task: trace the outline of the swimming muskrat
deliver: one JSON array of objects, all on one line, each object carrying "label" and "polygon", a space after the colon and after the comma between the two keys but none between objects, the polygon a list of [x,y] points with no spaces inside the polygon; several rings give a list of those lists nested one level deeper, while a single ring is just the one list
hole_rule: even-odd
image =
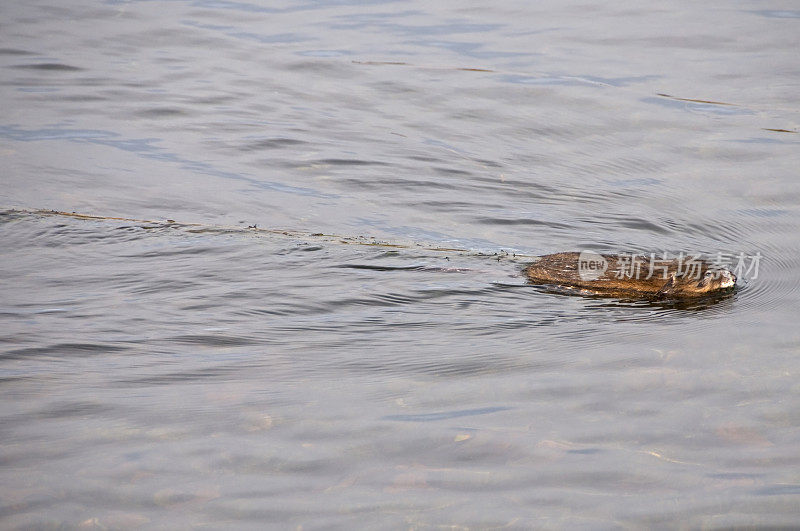
[{"label": "swimming muskrat", "polygon": [[[672,299],[688,299],[727,293],[733,290],[737,281],[735,275],[726,269],[695,257],[668,260],[635,255],[602,255],[589,251],[560,253],[542,256],[522,270],[532,283],[551,286],[560,291],[625,298]],[[189,230],[193,232],[251,232],[292,237],[305,240],[317,238],[321,241],[370,246],[465,253],[470,250],[450,247],[435,247],[385,242],[369,237],[347,237],[281,229],[260,228],[255,224],[246,227],[229,227],[177,222],[168,218],[166,222],[170,228]],[[53,210],[12,210],[0,211],[0,217],[10,215],[29,215],[71,217],[76,219],[133,222],[145,225],[149,228],[157,227],[164,222],[141,219],[93,215]],[[446,272],[470,271],[464,268],[431,268],[423,266],[411,266],[386,269],[436,270]],[[342,267],[384,270],[381,266],[343,265]],[[510,256],[504,252],[500,256]],[[516,258],[525,255],[512,255]]]},{"label": "swimming muskrat", "polygon": [[617,297],[668,299],[708,296],[733,290],[737,278],[730,271],[694,257],[668,260],[638,255],[603,255],[592,252],[565,252],[543,256],[522,270],[532,282],[569,290],[576,289],[583,293]]}]

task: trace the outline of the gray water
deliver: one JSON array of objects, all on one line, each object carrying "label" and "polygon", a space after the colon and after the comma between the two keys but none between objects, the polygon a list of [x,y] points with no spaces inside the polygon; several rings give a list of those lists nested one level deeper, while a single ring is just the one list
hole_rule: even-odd
[{"label": "gray water", "polygon": [[[661,3],[340,1],[33,1],[0,5],[0,274],[0,524],[4,529],[259,528],[715,528],[800,524],[800,292],[800,86],[800,13],[795,2],[683,2]],[[614,252],[680,252],[761,258],[757,270],[741,271],[735,295],[709,304],[674,305],[569,296],[532,287],[518,274],[532,255],[579,249]],[[40,209],[131,219],[91,219],[44,212]]]}]

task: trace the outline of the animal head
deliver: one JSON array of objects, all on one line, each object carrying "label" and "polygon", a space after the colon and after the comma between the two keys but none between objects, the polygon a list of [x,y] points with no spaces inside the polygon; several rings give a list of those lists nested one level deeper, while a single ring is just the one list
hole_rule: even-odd
[{"label": "animal head", "polygon": [[658,293],[659,296],[682,295],[697,295],[710,294],[731,289],[735,286],[736,278],[730,271],[723,269],[708,268],[699,278],[695,275],[689,275],[685,273],[671,273],[667,281]]}]

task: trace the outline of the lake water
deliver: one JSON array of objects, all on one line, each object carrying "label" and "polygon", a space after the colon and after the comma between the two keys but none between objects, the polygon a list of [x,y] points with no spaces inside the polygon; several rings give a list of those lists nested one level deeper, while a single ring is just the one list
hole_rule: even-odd
[{"label": "lake water", "polygon": [[[800,522],[800,181],[800,14],[794,1],[674,3],[333,1],[32,1],[0,5],[0,274],[0,522],[5,529],[260,528],[298,529],[590,528],[793,526]],[[743,263],[735,295],[710,304],[670,305],[571,296],[539,290],[518,274],[530,256],[579,249],[614,252],[701,253]],[[42,209],[99,216],[105,219],[46,213]]]}]

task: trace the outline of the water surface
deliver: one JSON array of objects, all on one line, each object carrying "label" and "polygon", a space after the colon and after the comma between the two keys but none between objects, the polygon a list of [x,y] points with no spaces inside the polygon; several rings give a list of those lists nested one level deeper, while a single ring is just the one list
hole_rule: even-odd
[{"label": "water surface", "polygon": [[[123,1],[36,2],[2,5],[0,41],[0,235],[3,296],[0,300],[0,519],[4,528],[365,527],[571,528],[792,526],[800,516],[799,360],[800,209],[797,58],[800,13],[789,4],[715,3],[585,5],[577,2],[427,3],[413,1],[331,2]],[[736,295],[712,304],[682,306],[566,296],[537,289],[518,274],[531,255],[578,249],[761,256],[758,270],[743,275]],[[48,209],[125,219],[89,219],[39,212]]]}]

